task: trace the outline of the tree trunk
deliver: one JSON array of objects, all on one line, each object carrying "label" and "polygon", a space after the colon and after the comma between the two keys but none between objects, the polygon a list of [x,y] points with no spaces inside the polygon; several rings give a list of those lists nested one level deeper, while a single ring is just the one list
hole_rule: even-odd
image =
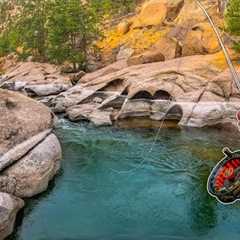
[{"label": "tree trunk", "polygon": [[224,12],[227,6],[228,0],[218,0],[218,10],[219,12],[223,17],[224,13]]}]

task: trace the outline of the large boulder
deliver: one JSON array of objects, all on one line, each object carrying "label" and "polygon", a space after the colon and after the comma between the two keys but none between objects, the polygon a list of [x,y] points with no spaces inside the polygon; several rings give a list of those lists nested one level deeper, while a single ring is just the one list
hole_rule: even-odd
[{"label": "large boulder", "polygon": [[133,28],[138,28],[157,25],[161,25],[166,19],[172,21],[175,19],[182,7],[184,2],[183,0],[148,0],[150,1],[146,1],[144,5],[142,6],[140,14],[138,15],[133,23]]},{"label": "large boulder", "polygon": [[21,197],[30,197],[40,193],[46,189],[50,181],[59,169],[61,156],[61,148],[58,140],[55,135],[50,132],[54,125],[54,116],[49,109],[42,104],[18,93],[0,89],[0,106],[1,104],[0,124],[0,191],[9,193]]},{"label": "large boulder", "polygon": [[178,42],[179,41],[174,40],[174,39],[167,37],[163,37],[151,47],[151,51],[154,52],[161,52],[161,53],[164,57],[165,60],[168,60],[173,59],[179,57],[181,57],[182,53],[182,49]]},{"label": "large boulder", "polygon": [[32,197],[46,190],[48,186],[50,179],[51,181],[58,171],[60,167],[61,151],[61,147],[58,140],[54,134],[50,134],[44,139],[39,143],[30,151],[18,161],[13,165],[8,168],[0,174],[0,191],[7,192],[19,197],[26,198]]},{"label": "large boulder", "polygon": [[143,6],[140,13],[136,18],[133,24],[133,28],[146,27],[146,26],[159,25],[163,23],[167,16],[167,10],[166,1],[160,0],[150,0],[152,1],[147,1]]},{"label": "large boulder", "polygon": [[220,50],[220,45],[218,41],[215,33],[209,23],[201,23],[193,26],[190,31],[186,34],[186,37],[183,42],[183,48],[182,52],[183,56],[185,56],[197,54],[208,54],[215,53]]},{"label": "large boulder", "polygon": [[7,237],[13,230],[16,214],[24,205],[23,201],[15,197],[20,197],[24,198],[36,195],[46,190],[50,181],[56,174],[60,167],[61,151],[61,147],[57,137],[51,132],[54,125],[54,116],[50,110],[42,104],[19,93],[13,92],[6,90],[0,89],[0,239]]},{"label": "large boulder", "polygon": [[1,193],[0,191],[0,240],[3,240],[13,232],[16,216],[20,209],[23,208],[24,204],[24,201],[11,195],[5,193]]},{"label": "large boulder", "polygon": [[41,104],[33,100],[18,93],[0,89],[0,154],[3,154],[18,144],[39,133],[45,130],[53,127],[54,122],[54,118],[51,112],[48,108]]}]

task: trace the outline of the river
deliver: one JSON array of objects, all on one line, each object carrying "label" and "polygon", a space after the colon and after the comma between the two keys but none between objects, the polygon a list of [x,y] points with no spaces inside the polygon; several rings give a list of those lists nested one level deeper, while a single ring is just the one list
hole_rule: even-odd
[{"label": "river", "polygon": [[206,183],[209,172],[216,162],[222,157],[221,150],[225,145],[234,148],[240,147],[239,137],[219,130],[194,130],[162,129],[155,144],[156,130],[126,130],[115,128],[95,128],[87,124],[75,124],[61,119],[56,131],[62,143],[64,155],[61,171],[46,193],[28,201],[27,206],[18,221],[18,226],[15,232],[9,239],[16,240],[155,240],[187,239],[192,240],[214,240],[239,239],[240,233],[240,203],[229,206],[222,205],[208,195],[206,188]]}]

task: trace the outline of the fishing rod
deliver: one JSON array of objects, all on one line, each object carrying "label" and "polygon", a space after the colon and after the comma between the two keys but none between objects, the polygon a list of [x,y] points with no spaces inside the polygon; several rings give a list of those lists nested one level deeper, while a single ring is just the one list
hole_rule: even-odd
[{"label": "fishing rod", "polygon": [[[211,17],[208,13],[208,12],[201,2],[199,0],[195,0],[195,1],[199,7],[203,12],[206,16],[211,26],[217,37],[219,43],[221,47],[224,54],[224,56],[228,65],[234,82],[238,90],[240,91],[240,79],[238,74],[232,62],[231,58],[227,49],[225,46],[223,41],[219,30]],[[163,122],[164,122],[166,117],[168,113],[167,112],[164,117],[164,118],[161,119],[162,123],[157,132],[156,136],[152,145],[148,153],[152,152],[153,149],[157,141],[158,137],[159,137]],[[119,117],[123,111],[129,100],[129,99],[127,96],[126,98],[119,113],[117,117]],[[131,171],[129,172],[137,170],[139,167],[129,170]],[[145,161],[143,160],[140,165],[140,167],[142,166]],[[124,172],[126,173],[130,171],[128,171]],[[168,112],[170,110],[166,111]]]},{"label": "fishing rod", "polygon": [[[225,204],[232,204],[240,200],[240,150],[232,152],[229,148],[226,147],[222,150],[225,156],[214,168],[211,172],[208,179],[207,184],[207,190],[209,194],[217,199],[220,203]],[[238,90],[240,91],[240,81],[238,73],[235,68],[233,64],[227,49],[225,46],[220,34],[219,30],[203,5],[199,0],[195,0],[197,4],[204,13],[209,21],[217,37],[224,54],[225,58],[230,70],[235,84]],[[239,111],[236,115],[238,122],[238,126],[239,128],[240,116]]]},{"label": "fishing rod", "polygon": [[208,13],[204,6],[203,5],[199,0],[195,0],[195,1],[200,8],[206,16],[214,31],[217,37],[219,43],[222,49],[227,63],[231,72],[233,79],[234,82],[236,86],[240,93],[240,79],[237,71],[232,62],[231,58],[227,49],[225,46],[218,28],[211,17]]}]

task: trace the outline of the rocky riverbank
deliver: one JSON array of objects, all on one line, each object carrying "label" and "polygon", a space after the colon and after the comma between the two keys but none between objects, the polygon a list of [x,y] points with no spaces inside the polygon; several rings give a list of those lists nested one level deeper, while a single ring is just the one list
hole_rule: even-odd
[{"label": "rocky riverbank", "polygon": [[54,126],[55,117],[47,107],[21,94],[5,90],[0,89],[0,178],[0,239],[3,239],[12,233],[17,212],[24,206],[24,201],[20,199],[29,198],[39,194],[47,189],[49,181],[53,179],[60,167],[61,151],[61,147],[59,142],[52,130]]},{"label": "rocky riverbank", "polygon": [[[45,63],[35,63],[31,62],[8,64],[1,81],[1,87],[7,89],[21,92],[42,102],[48,106],[56,113],[62,113],[72,121],[89,121],[98,126],[115,124],[122,120],[145,119],[154,121],[173,120],[181,127],[230,127],[236,129],[236,122],[235,117],[236,111],[240,109],[240,94],[233,83],[232,78],[215,34],[205,15],[196,3],[191,1],[182,1],[148,0],[138,9],[133,17],[128,17],[106,31],[104,38],[97,43],[101,51],[100,62],[95,62],[95,66],[104,65],[108,66],[87,74],[81,71],[73,74],[70,69],[64,67],[64,75],[59,67]],[[202,2],[218,27],[223,26],[223,16],[218,10],[218,1],[206,1]],[[232,43],[232,38],[223,33],[223,40],[230,52],[233,62],[239,58],[231,51]],[[236,64],[236,70],[240,72],[239,64]]]},{"label": "rocky riverbank", "polygon": [[[142,119],[142,118],[154,121],[173,120],[180,126],[185,127],[229,127],[236,130],[236,111],[240,110],[240,95],[233,82],[231,74],[228,69],[222,70],[222,67],[217,65],[218,60],[222,58],[222,53],[215,54],[190,56],[159,62],[129,66],[126,60],[122,60],[97,71],[83,75],[76,85],[72,86],[71,79],[72,76],[63,75],[55,70],[55,76],[54,73],[48,81],[45,74],[34,75],[34,72],[45,67],[45,64],[33,63],[27,63],[19,64],[17,72],[12,71],[6,73],[3,77],[2,87],[21,92],[38,100],[45,103],[49,107],[56,113],[62,113],[72,121],[88,121],[93,122],[96,126],[111,125],[123,120]],[[26,65],[33,65],[24,75],[22,72]],[[34,94],[32,84],[28,79],[35,79]],[[59,82],[69,87],[62,87],[59,94]],[[22,84],[26,87],[19,89],[13,87]],[[51,81],[56,78],[56,83]]]}]

